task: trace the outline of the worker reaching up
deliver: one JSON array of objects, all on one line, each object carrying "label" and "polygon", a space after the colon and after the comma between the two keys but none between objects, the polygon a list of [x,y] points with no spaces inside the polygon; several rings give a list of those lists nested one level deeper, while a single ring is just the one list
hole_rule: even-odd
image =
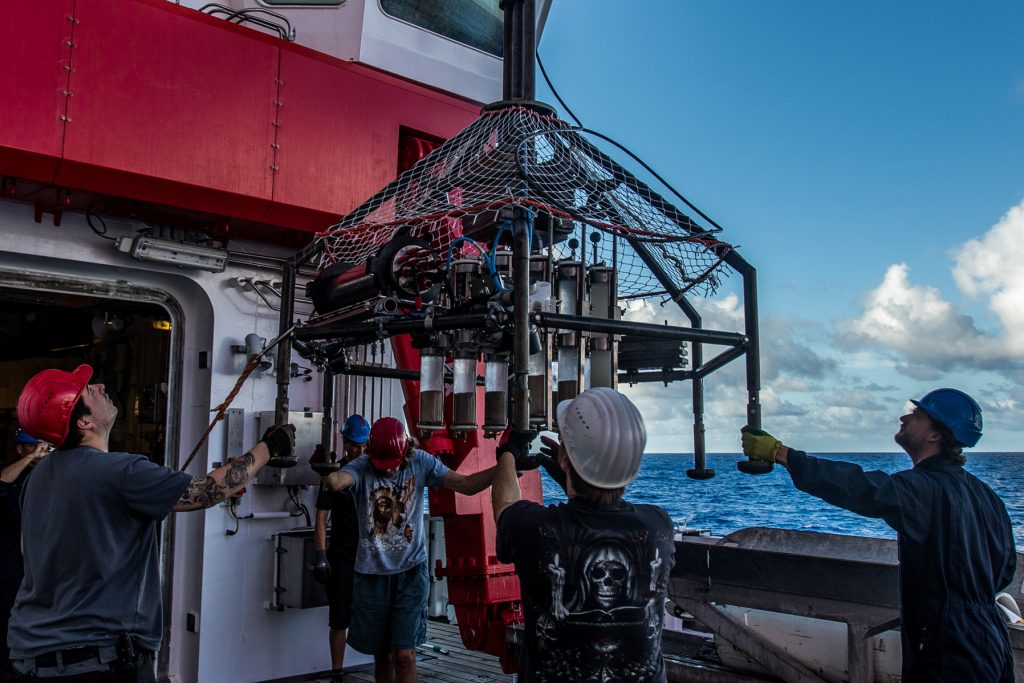
[{"label": "worker reaching up", "polygon": [[23,492],[22,523],[25,576],[13,607],[8,639],[16,682],[55,678],[62,681],[135,683],[155,680],[153,656],[160,646],[162,633],[161,592],[155,527],[171,512],[208,509],[241,489],[265,464],[284,463],[293,450],[294,430],[291,426],[272,427],[250,451],[205,475],[193,476],[154,464],[144,456],[108,451],[110,434],[118,411],[102,384],[89,382],[94,370],[83,364],[72,372],[50,369],[36,374],[23,388],[17,404],[18,421],[29,435],[59,445],[55,451],[39,461]]},{"label": "worker reaching up", "polygon": [[1011,582],[1017,565],[1011,524],[1002,501],[988,486],[964,469],[963,448],[974,447],[982,435],[982,410],[969,395],[954,389],[938,389],[913,402],[913,410],[901,417],[895,440],[911,458],[914,468],[893,474],[863,470],[859,465],[815,457],[789,447],[763,430],[743,427],[742,450],[750,459],[784,465],[797,488],[829,503],[867,517],[880,518],[896,530],[900,563],[901,625],[904,682],[1011,683],[1014,679],[1013,659],[1007,631],[995,603],[995,594]]},{"label": "worker reaching up", "polygon": [[[496,523],[498,559],[514,564],[520,581],[525,619],[525,642],[519,654],[519,681],[607,681],[664,682],[667,675],[661,653],[661,635],[669,574],[674,564],[673,524],[667,514],[658,506],[631,504],[622,497],[638,473],[647,437],[642,416],[629,399],[611,388],[592,388],[556,407],[561,436],[556,458],[569,499],[568,503],[546,506],[522,500],[516,471],[543,465],[542,459],[527,453],[533,433],[515,432],[498,451],[498,469],[491,492]],[[550,440],[542,452],[550,450]]]},{"label": "worker reaching up", "polygon": [[394,417],[385,417],[373,422],[366,452],[335,472],[320,448],[309,463],[322,477],[326,488],[333,491],[350,490],[355,499],[360,541],[356,553],[351,626],[347,643],[360,652],[374,656],[376,682],[381,683],[417,681],[415,648],[426,641],[426,625],[429,579],[423,528],[423,487],[445,487],[462,494],[472,495],[490,486],[495,467],[467,475],[449,469],[434,456],[419,449],[402,422]]}]

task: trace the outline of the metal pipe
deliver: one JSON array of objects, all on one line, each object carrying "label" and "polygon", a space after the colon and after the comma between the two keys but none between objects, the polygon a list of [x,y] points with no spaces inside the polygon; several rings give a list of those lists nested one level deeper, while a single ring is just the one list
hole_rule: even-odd
[{"label": "metal pipe", "polygon": [[[372,404],[367,404],[367,382],[365,378],[370,375],[363,375],[364,379],[360,381],[361,388],[360,409],[363,414],[372,414]],[[363,345],[361,349],[361,359],[366,367],[369,367],[368,360],[368,345]]]},{"label": "metal pipe", "polygon": [[748,342],[744,335],[737,333],[699,329],[695,329],[619,320],[609,320],[589,318],[542,312],[533,313],[532,318],[536,325],[543,328],[603,333],[665,339],[675,339],[687,341],[695,341],[733,347],[745,346]]},{"label": "metal pipe", "polygon": [[387,336],[409,333],[418,333],[459,329],[477,329],[485,327],[489,321],[487,314],[459,314],[439,318],[405,319],[395,320],[379,323],[366,323],[358,325],[328,326],[295,329],[295,338],[300,340],[347,339],[369,336],[376,337],[380,334]]},{"label": "metal pipe", "polygon": [[758,314],[756,269],[734,250],[725,257],[725,262],[741,274],[743,278],[745,334],[748,338],[746,360],[746,377],[748,397],[747,412],[747,424],[760,429],[761,423],[761,407],[759,399],[760,383],[759,328]]},{"label": "metal pipe", "polygon": [[503,75],[503,100],[533,100],[536,93],[535,83],[536,41],[536,15],[535,0],[502,0],[498,5],[504,12]]},{"label": "metal pipe", "polygon": [[[370,383],[370,399],[371,411],[377,402],[377,382],[371,378]],[[377,368],[377,341],[370,347],[373,358],[370,363],[371,367]]]},{"label": "metal pipe", "polygon": [[511,17],[511,41],[507,58],[511,63],[510,82],[509,87],[510,99],[523,99],[522,67],[523,51],[522,37],[523,23],[523,0],[512,0],[511,5],[512,10]]},{"label": "metal pipe", "polygon": [[[694,369],[692,391],[693,430],[694,436],[694,468],[687,474],[693,478],[706,478],[710,476],[706,467],[706,450],[704,416],[704,394],[702,377],[695,373],[703,364],[703,355],[702,342],[694,338],[691,345],[691,365]],[[672,299],[689,320],[693,329],[702,329],[702,318],[657,259],[649,250],[645,244],[635,239],[625,239],[666,289]]]},{"label": "metal pipe", "polygon": [[[381,378],[380,387],[378,394],[378,403],[376,415],[379,416],[384,416],[384,378]],[[384,358],[385,354],[385,345],[382,341],[381,346],[381,365],[385,364]]]},{"label": "metal pipe", "polygon": [[513,408],[512,417],[512,425],[514,429],[528,430],[530,426],[529,394],[528,381],[530,348],[529,339],[530,315],[529,304],[530,248],[528,230],[528,220],[523,209],[517,207],[513,223],[514,238],[513,242],[512,271],[514,305],[513,358],[512,368],[513,372],[512,395]]},{"label": "metal pipe", "polygon": [[503,100],[511,100],[514,96],[514,84],[516,77],[516,67],[518,60],[518,47],[516,37],[517,19],[521,6],[521,0],[503,0],[498,4],[504,13],[503,28],[504,26],[502,58],[503,62]]},{"label": "metal pipe", "polygon": [[333,412],[335,391],[334,386],[334,377],[333,373],[329,371],[322,372],[323,392],[321,443],[325,453],[329,453],[332,449],[333,436],[334,430],[334,417]]},{"label": "metal pipe", "polygon": [[[579,269],[577,277],[576,310],[579,315],[587,315],[586,300],[587,276],[586,277],[587,224],[580,223],[580,250]],[[588,338],[580,334],[577,343],[578,352],[576,359],[576,382],[577,390],[580,394],[585,388],[585,379],[584,374],[585,360],[587,353]]]},{"label": "metal pipe", "polygon": [[[694,448],[694,469],[686,471],[689,477],[697,479],[704,479],[714,475],[714,471],[706,468],[706,448],[704,414],[704,398],[703,375],[698,372],[703,366],[703,343],[694,340],[691,344],[690,360],[694,373],[691,386],[692,394],[693,428]],[[675,301],[689,320],[693,329],[702,329],[702,318],[698,312],[687,299],[680,297]]]},{"label": "metal pipe", "polygon": [[745,353],[749,356],[748,349],[743,347],[736,347],[723,352],[704,365],[698,368],[694,368],[694,373],[696,377],[702,378],[721,368]]},{"label": "metal pipe", "polygon": [[535,0],[521,0],[523,5],[521,31],[520,61],[522,98],[528,100],[535,100],[536,92],[535,82],[536,71],[534,66],[536,62],[536,21]]},{"label": "metal pipe", "polygon": [[[287,423],[289,410],[289,399],[288,394],[290,379],[289,371],[292,351],[291,337],[287,337],[280,340],[278,345],[276,358],[277,378],[277,395],[275,405],[275,425],[282,425]],[[279,321],[279,335],[283,335],[292,325],[292,319],[294,311],[295,285],[297,263],[291,259],[282,266],[282,294]]]}]

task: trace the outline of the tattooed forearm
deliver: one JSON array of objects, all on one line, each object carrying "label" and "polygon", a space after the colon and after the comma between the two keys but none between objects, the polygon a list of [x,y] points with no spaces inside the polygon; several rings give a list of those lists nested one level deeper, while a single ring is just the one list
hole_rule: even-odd
[{"label": "tattooed forearm", "polygon": [[229,465],[224,477],[224,484],[227,489],[234,489],[241,486],[246,483],[251,476],[250,470],[255,461],[255,456],[251,453],[245,453],[245,454],[233,460]]},{"label": "tattooed forearm", "polygon": [[256,459],[253,453],[249,452],[232,460],[226,465],[208,474],[194,477],[188,488],[179,500],[178,506],[188,509],[205,508],[211,507],[223,501],[242,487],[253,475]]},{"label": "tattooed forearm", "polygon": [[208,474],[194,477],[189,486],[179,500],[178,504],[183,506],[205,508],[215,505],[226,498],[225,488],[217,482],[213,477]]}]

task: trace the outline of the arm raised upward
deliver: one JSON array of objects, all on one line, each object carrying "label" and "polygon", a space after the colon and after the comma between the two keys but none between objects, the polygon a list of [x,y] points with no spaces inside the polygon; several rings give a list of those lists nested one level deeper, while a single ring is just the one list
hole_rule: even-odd
[{"label": "arm raised upward", "polygon": [[204,475],[195,476],[182,496],[172,510],[178,512],[205,509],[218,504],[241,490],[250,479],[274,456],[280,457],[290,455],[294,446],[294,427],[287,425],[268,430],[261,441],[248,452],[220,467]]}]

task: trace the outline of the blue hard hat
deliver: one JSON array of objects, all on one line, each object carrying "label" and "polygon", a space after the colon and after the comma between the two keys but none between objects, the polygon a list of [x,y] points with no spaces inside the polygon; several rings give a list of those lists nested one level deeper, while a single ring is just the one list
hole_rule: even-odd
[{"label": "blue hard hat", "polygon": [[20,428],[15,431],[15,444],[34,444],[39,443],[40,440],[33,437],[24,431],[24,430]]},{"label": "blue hard hat", "polygon": [[955,389],[943,388],[929,392],[920,401],[911,399],[911,402],[922,409],[933,419],[949,428],[959,444],[964,447],[974,447],[982,435],[982,410],[975,400],[965,393]]},{"label": "blue hard hat", "polygon": [[362,444],[368,441],[370,433],[370,426],[366,420],[359,414],[353,414],[346,419],[341,434],[345,440],[356,444]]}]

